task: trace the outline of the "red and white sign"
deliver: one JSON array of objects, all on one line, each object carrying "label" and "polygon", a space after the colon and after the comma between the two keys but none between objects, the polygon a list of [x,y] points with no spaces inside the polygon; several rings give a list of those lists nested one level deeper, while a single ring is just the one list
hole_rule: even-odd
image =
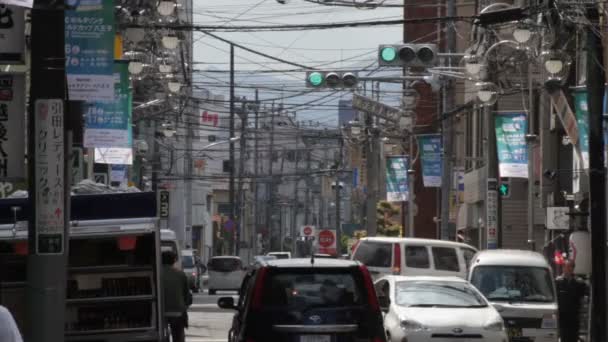
[{"label": "red and white sign", "polygon": [[201,115],[201,123],[206,126],[209,126],[218,127],[219,118],[219,114],[217,113],[210,113],[207,111],[203,111]]},{"label": "red and white sign", "polygon": [[318,253],[324,254],[335,255],[337,251],[336,250],[336,231],[334,230],[325,229],[319,231],[318,238],[318,247],[319,245]]},{"label": "red and white sign", "polygon": [[311,237],[315,236],[315,226],[307,225],[303,226],[301,226],[300,232],[300,236],[305,237]]}]

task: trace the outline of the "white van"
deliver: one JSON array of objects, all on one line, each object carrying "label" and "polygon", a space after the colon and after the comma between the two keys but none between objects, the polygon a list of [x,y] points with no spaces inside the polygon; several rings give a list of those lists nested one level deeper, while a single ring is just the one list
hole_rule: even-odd
[{"label": "white van", "polygon": [[177,260],[175,266],[178,270],[183,270],[182,263],[182,255],[180,247],[178,242],[176,236],[175,232],[169,229],[160,229],[161,235],[161,253],[165,251],[170,251],[174,252],[177,256]]},{"label": "white van", "polygon": [[208,289],[209,295],[214,295],[219,290],[239,291],[242,281],[245,274],[246,268],[244,267],[240,258],[236,256],[215,256],[210,259],[208,263]]},{"label": "white van", "polygon": [[466,244],[456,242],[430,239],[387,237],[367,237],[360,240],[354,247],[352,259],[359,261],[367,266],[374,279],[386,274],[416,276],[455,276],[465,279],[468,265],[478,250]]},{"label": "white van", "polygon": [[519,250],[487,250],[479,253],[475,256],[471,265],[468,280],[481,291],[502,315],[510,340],[522,340],[540,342],[558,342],[557,312],[558,308],[553,273],[543,255],[535,252]]}]

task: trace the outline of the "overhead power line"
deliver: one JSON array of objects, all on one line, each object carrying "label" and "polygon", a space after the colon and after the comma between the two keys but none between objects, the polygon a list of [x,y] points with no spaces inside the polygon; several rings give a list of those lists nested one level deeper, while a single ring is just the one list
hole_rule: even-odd
[{"label": "overhead power line", "polygon": [[272,25],[235,25],[229,26],[207,25],[191,25],[169,24],[128,24],[127,27],[136,28],[143,28],[155,30],[160,30],[167,29],[179,31],[199,31],[208,34],[212,31],[219,32],[239,32],[272,31],[291,31],[314,30],[321,30],[341,28],[371,27],[376,26],[388,26],[410,24],[417,24],[439,22],[472,21],[478,16],[456,16],[450,17],[444,16],[439,17],[408,19],[362,21],[340,22],[335,23],[315,24]]}]

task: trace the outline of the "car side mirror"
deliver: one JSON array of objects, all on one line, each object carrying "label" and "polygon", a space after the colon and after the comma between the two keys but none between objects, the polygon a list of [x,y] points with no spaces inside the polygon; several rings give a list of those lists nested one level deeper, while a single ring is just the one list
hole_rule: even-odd
[{"label": "car side mirror", "polygon": [[218,299],[218,307],[222,309],[227,309],[236,310],[237,308],[234,302],[234,298],[232,297],[222,297]]},{"label": "car side mirror", "polygon": [[382,311],[387,312],[389,309],[390,304],[390,300],[388,296],[379,296],[378,298],[378,302],[380,307]]}]

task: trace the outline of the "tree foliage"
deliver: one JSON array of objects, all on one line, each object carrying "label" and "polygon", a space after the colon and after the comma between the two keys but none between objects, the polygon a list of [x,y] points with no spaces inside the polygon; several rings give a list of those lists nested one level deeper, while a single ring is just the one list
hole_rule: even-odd
[{"label": "tree foliage", "polygon": [[401,224],[399,224],[399,218],[400,210],[395,206],[389,202],[385,201],[380,201],[377,205],[377,219],[378,235],[385,236],[400,236],[402,228]]}]

